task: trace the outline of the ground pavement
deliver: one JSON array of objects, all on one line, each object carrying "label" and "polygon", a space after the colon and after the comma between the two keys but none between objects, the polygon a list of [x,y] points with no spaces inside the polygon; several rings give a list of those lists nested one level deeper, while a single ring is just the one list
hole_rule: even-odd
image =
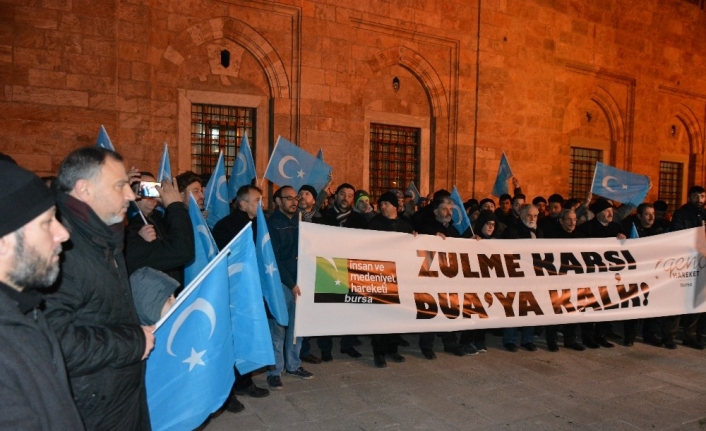
[{"label": "ground pavement", "polygon": [[[558,353],[548,352],[543,338],[535,338],[539,351],[510,353],[503,349],[499,337],[488,335],[488,352],[473,356],[457,357],[444,352],[438,337],[435,348],[438,358],[432,361],[424,359],[417,346],[417,335],[405,334],[411,346],[399,349],[408,361],[400,364],[389,361],[386,370],[374,367],[369,337],[360,337],[364,344],[357,349],[364,355],[358,360],[338,353],[338,339],[334,340],[334,361],[317,365],[304,364],[305,368],[315,374],[313,381],[283,376],[284,389],[265,398],[238,397],[247,407],[242,413],[219,412],[213,415],[203,431],[272,430],[340,431],[355,430],[639,430],[706,430],[706,353],[681,346],[675,351],[652,347],[638,342],[629,349],[616,342],[616,348],[576,352],[562,348]],[[265,373],[253,378],[260,387],[267,387]]]}]

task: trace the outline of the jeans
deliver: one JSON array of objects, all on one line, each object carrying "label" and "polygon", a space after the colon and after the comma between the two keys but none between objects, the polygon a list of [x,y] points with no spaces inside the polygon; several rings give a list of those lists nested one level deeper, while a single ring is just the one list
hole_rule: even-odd
[{"label": "jeans", "polygon": [[280,326],[275,319],[268,319],[272,340],[275,359],[275,365],[270,367],[268,372],[268,376],[280,376],[282,372],[285,368],[290,371],[296,371],[301,365],[301,361],[299,357],[302,341],[302,337],[296,337],[296,343],[293,343],[294,337],[294,320],[296,307],[293,295],[289,288],[283,285],[282,286],[289,315],[288,327]]},{"label": "jeans", "polygon": [[518,328],[521,333],[521,344],[530,343],[534,341],[535,327],[526,327],[516,328],[505,328],[503,332],[503,344],[517,344],[517,340]]}]

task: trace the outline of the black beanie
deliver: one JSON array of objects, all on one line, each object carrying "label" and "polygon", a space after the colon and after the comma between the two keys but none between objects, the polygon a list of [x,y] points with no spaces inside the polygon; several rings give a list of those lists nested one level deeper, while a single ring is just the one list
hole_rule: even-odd
[{"label": "black beanie", "polygon": [[591,205],[590,210],[595,214],[597,214],[603,211],[608,208],[611,208],[612,206],[607,200],[603,198],[599,198]]},{"label": "black beanie", "polygon": [[378,200],[378,205],[379,207],[382,202],[387,202],[391,204],[396,208],[398,208],[399,202],[397,196],[394,192],[389,191],[384,193],[383,193]]},{"label": "black beanie", "polygon": [[305,184],[301,186],[298,192],[301,192],[302,190],[307,191],[312,195],[314,199],[317,199],[318,194],[316,190],[313,186]]},{"label": "black beanie", "polygon": [[0,182],[3,186],[0,191],[0,237],[19,229],[55,205],[55,198],[51,191],[40,178],[33,173],[15,164],[5,161],[0,161]]}]

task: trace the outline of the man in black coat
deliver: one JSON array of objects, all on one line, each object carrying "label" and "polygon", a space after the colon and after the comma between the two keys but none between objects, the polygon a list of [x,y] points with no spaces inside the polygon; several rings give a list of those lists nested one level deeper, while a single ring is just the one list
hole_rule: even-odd
[{"label": "man in black coat", "polygon": [[85,147],[72,152],[62,163],[57,180],[60,193],[56,199],[62,222],[72,236],[65,250],[59,285],[45,296],[47,321],[59,337],[76,403],[87,430],[150,430],[150,424],[144,382],[144,362],[154,345],[153,327],[141,327],[133,301],[123,254],[124,235],[123,220],[130,201],[135,199],[120,154],[97,147]]},{"label": "man in black coat", "polygon": [[68,240],[69,234],[55,217],[54,196],[36,175],[8,161],[0,161],[0,181],[4,185],[0,192],[0,400],[0,429],[7,430],[59,431],[84,429],[80,416],[72,398],[61,350],[56,336],[48,325],[41,311],[41,295],[34,289],[47,287],[54,283],[59,273],[59,257],[62,242]]}]

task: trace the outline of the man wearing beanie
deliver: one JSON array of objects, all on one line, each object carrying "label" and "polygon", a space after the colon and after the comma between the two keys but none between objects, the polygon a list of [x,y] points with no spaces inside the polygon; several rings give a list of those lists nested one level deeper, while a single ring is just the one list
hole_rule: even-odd
[{"label": "man wearing beanie", "polygon": [[354,194],[354,203],[353,210],[359,213],[364,216],[368,223],[376,214],[370,202],[370,196],[368,192],[364,190],[357,190]]},{"label": "man wearing beanie", "polygon": [[305,184],[301,186],[298,192],[299,199],[298,206],[298,210],[302,217],[302,221],[311,222],[322,217],[319,211],[320,205],[318,199],[318,193],[313,186]]},{"label": "man wearing beanie", "polygon": [[74,151],[62,162],[57,179],[59,191],[57,202],[62,222],[71,234],[71,246],[66,248],[59,284],[45,296],[47,320],[58,336],[64,354],[75,401],[87,430],[150,430],[144,382],[144,362],[154,345],[153,327],[141,327],[130,290],[123,251],[124,232],[123,221],[130,201],[135,199],[120,154],[98,147],[86,147]]},{"label": "man wearing beanie", "polygon": [[81,418],[73,401],[57,337],[47,323],[41,311],[41,295],[33,289],[51,287],[59,273],[59,255],[62,249],[61,244],[69,239],[69,234],[55,217],[54,196],[36,175],[8,161],[0,161],[0,179],[3,185],[0,195],[0,399],[0,430],[83,430]]}]

